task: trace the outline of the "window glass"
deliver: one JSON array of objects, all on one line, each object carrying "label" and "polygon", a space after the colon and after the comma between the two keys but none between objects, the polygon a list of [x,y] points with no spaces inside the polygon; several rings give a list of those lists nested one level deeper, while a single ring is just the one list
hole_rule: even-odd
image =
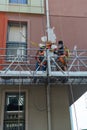
[{"label": "window glass", "polygon": [[9,3],[15,3],[22,4],[26,4],[27,2],[27,0],[9,0]]},{"label": "window glass", "polygon": [[[26,56],[27,42],[26,44],[27,40],[27,33],[26,35],[27,31],[27,24],[25,23],[18,23],[12,22],[14,23],[10,22],[8,25],[7,40],[6,49],[7,47],[7,53],[6,51],[7,58],[6,59],[10,61],[14,60],[15,57],[17,57],[19,58],[15,59],[20,61],[21,59],[21,61],[26,60]],[[21,57],[20,59],[19,57],[20,55]]]},{"label": "window glass", "polygon": [[12,24],[14,25],[9,25],[8,32],[8,41],[11,42],[26,42],[26,25],[18,25],[20,24],[16,25]]},{"label": "window glass", "polygon": [[23,111],[24,109],[24,96],[22,95],[18,96],[20,95],[8,95],[7,97],[6,106],[6,110],[9,111],[20,111],[18,110]]}]

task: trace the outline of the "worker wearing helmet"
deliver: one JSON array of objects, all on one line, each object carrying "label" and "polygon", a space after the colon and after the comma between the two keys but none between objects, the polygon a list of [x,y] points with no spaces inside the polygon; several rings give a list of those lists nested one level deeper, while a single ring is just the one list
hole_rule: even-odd
[{"label": "worker wearing helmet", "polygon": [[36,54],[36,57],[35,58],[37,62],[36,63],[36,70],[37,70],[40,71],[38,70],[45,71],[46,69],[46,60],[44,60],[45,56],[44,57],[45,51],[45,45],[41,43],[40,42],[39,47],[40,47]]},{"label": "worker wearing helmet", "polygon": [[52,71],[56,71],[56,66],[55,62],[57,58],[58,57],[56,53],[55,53],[58,49],[57,45],[53,44],[51,46],[52,57],[51,55],[51,63],[50,61],[51,65],[51,69]]}]

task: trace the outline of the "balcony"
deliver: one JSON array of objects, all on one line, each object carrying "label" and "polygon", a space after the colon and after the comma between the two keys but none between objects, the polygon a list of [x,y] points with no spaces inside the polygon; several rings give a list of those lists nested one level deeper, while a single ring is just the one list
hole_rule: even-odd
[{"label": "balcony", "polygon": [[[24,50],[21,48],[20,47],[17,51],[17,54],[15,55],[9,53],[9,56],[7,53],[7,49],[5,48],[0,48],[0,84],[25,84],[23,85],[32,84],[44,84],[50,82],[48,83],[54,84],[58,84],[62,83],[69,84],[78,84],[76,83],[82,84],[86,84],[87,82],[87,50],[75,50],[70,52],[71,54],[69,58],[68,59],[66,71],[65,71],[62,69],[61,68],[58,61],[57,60],[58,56],[55,56],[53,53],[49,54],[49,50],[45,50],[45,54],[43,59],[42,62],[42,64],[45,60],[47,63],[46,69],[45,71],[40,70],[39,71],[40,67],[39,65],[37,69],[35,69],[36,64],[35,55],[37,51],[37,49],[30,49]],[[23,53],[23,51],[25,51],[28,53]],[[9,49],[8,52],[10,51]]]}]

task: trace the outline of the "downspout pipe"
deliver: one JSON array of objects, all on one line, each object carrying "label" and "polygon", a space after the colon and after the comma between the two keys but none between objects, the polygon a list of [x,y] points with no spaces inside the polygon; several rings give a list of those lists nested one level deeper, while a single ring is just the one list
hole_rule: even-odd
[{"label": "downspout pipe", "polygon": [[46,0],[46,14],[47,26],[47,33],[48,37],[47,35],[48,39],[49,42],[50,38],[49,40],[50,37],[50,35],[49,31],[50,27],[50,23],[49,12],[49,7],[48,0]]},{"label": "downspout pipe", "polygon": [[[46,50],[47,60],[48,64],[47,62],[47,87],[46,85],[47,89],[47,120],[48,126],[48,130],[49,130],[53,129],[51,127],[51,102],[50,95],[51,97],[50,92],[50,85],[49,81],[50,69],[50,61],[49,52],[48,51],[50,50]],[[47,26],[47,39],[49,42],[50,38],[50,33],[49,32],[50,28],[50,24],[49,11],[49,6],[48,2],[49,4],[48,0],[46,0],[46,12]]]},{"label": "downspout pipe", "polygon": [[46,29],[47,33],[47,40],[53,42],[51,43],[56,43],[56,36],[54,32],[54,29],[56,28],[52,27],[51,29],[50,23],[49,10],[49,4],[48,0],[46,0],[46,18],[47,22],[46,20],[47,24],[47,31]]},{"label": "downspout pipe", "polygon": [[50,82],[49,75],[50,77],[50,73],[51,69],[50,71],[51,66],[50,65],[50,61],[49,50],[47,48],[46,52],[47,50],[47,87],[46,85],[47,89],[46,88],[47,92],[47,120],[48,126],[48,130],[49,130],[53,129],[50,127],[52,126],[51,121],[51,93]]},{"label": "downspout pipe", "polygon": [[50,84],[47,84],[47,118],[48,130],[49,130],[53,129],[51,127],[51,103],[50,100],[51,102],[50,95],[51,89],[50,88]]}]

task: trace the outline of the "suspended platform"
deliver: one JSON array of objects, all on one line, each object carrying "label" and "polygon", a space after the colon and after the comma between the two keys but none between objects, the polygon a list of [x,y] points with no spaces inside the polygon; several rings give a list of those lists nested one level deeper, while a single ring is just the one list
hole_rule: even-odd
[{"label": "suspended platform", "polygon": [[[4,77],[2,78],[6,77],[10,77],[14,78],[18,77],[22,78],[31,77],[47,77],[47,71],[37,71],[39,72],[31,71],[32,72],[26,71],[10,71],[4,72],[6,71],[0,71],[0,77]],[[70,72],[66,71],[63,72],[59,71],[53,71],[55,72],[50,72],[49,77],[73,77],[71,78],[79,77],[77,78],[84,77],[82,78],[87,77],[87,72],[85,71],[68,71]]]},{"label": "suspended platform", "polygon": [[[49,79],[49,83],[53,84],[64,83],[68,83],[66,84],[73,83],[87,83],[87,51],[85,50],[78,50],[80,51],[75,50],[74,53],[71,50],[71,55],[68,60],[67,67],[66,71],[63,71],[60,66],[56,59],[56,56],[52,54],[53,55],[49,55],[49,53],[47,49],[46,52],[47,50],[46,54],[48,54],[44,56],[42,63],[45,61],[47,61],[47,67],[45,71],[41,70],[40,69],[39,71],[40,67],[39,65],[37,69],[35,69],[36,62],[35,57],[35,51],[38,51],[33,49],[26,49],[27,55],[23,55],[23,49],[21,49],[19,50],[17,55],[6,55],[6,48],[3,52],[3,55],[0,55],[0,84],[9,83],[15,83],[19,82],[23,84],[43,83],[44,84],[48,82],[48,78]],[[10,49],[9,51],[11,51]]]}]

